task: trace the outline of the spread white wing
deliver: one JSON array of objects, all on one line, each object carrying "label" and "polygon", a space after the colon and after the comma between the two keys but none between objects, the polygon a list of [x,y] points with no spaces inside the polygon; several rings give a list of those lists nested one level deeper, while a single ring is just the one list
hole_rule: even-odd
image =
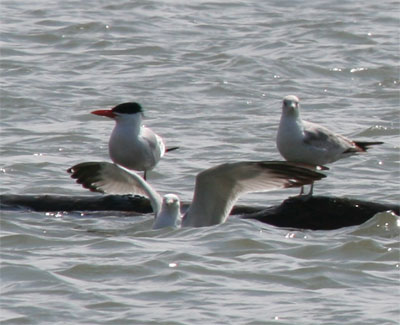
[{"label": "spread white wing", "polygon": [[96,192],[112,194],[133,194],[142,195],[149,198],[151,205],[156,216],[161,208],[161,197],[144,179],[134,172],[118,165],[106,162],[86,162],[75,165],[67,170],[75,180],[85,188]]},{"label": "spread white wing", "polygon": [[270,191],[272,190],[291,187],[299,187],[308,184],[327,176],[320,173],[306,168],[298,167],[295,163],[285,162],[263,161],[265,162],[247,162],[227,163],[210,168],[202,172],[197,175],[195,189],[192,203],[182,222],[182,226],[192,226],[196,227],[209,226],[221,223],[225,221],[239,196],[245,193]]}]

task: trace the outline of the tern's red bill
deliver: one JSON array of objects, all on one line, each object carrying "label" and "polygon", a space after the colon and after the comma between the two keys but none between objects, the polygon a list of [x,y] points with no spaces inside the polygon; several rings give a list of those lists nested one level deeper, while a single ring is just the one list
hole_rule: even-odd
[{"label": "tern's red bill", "polygon": [[111,118],[115,118],[116,116],[113,112],[112,110],[94,110],[96,111],[92,111],[91,114],[100,115],[98,116],[103,116]]}]

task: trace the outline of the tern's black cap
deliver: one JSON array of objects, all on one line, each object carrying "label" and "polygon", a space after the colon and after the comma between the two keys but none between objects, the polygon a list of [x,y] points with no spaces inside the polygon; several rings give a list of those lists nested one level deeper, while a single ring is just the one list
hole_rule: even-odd
[{"label": "tern's black cap", "polygon": [[141,105],[135,102],[126,102],[128,103],[123,103],[116,106],[111,110],[115,113],[128,114],[134,114],[138,113],[143,112]]}]

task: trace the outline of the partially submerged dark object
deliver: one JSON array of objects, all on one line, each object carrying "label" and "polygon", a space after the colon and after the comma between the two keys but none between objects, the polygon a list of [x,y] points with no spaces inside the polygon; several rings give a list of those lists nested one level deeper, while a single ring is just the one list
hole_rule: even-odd
[{"label": "partially submerged dark object", "polygon": [[66,212],[73,211],[129,211],[138,214],[151,213],[152,209],[148,199],[140,196],[120,195],[88,196],[74,196],[74,197],[58,195],[0,195],[0,208],[9,210],[26,209],[41,212],[66,211]]},{"label": "partially submerged dark object", "polygon": [[[258,220],[265,223],[280,227],[319,230],[328,230],[361,224],[380,212],[391,210],[398,215],[400,214],[400,206],[392,204],[383,204],[345,198],[317,196],[309,197],[293,197],[283,201],[280,205],[267,208],[257,208],[242,206],[235,206],[230,215],[240,215],[241,218]],[[145,197],[124,195],[86,196],[71,197],[67,196],[40,195],[0,195],[1,210],[12,210],[25,209],[44,212],[57,211],[129,211],[134,215],[153,212],[149,202]],[[188,204],[183,204],[182,210],[187,210]]]},{"label": "partially submerged dark object", "polygon": [[298,228],[316,230],[329,230],[362,224],[379,212],[392,211],[398,215],[400,214],[400,206],[398,205],[377,203],[345,198],[317,196],[309,197],[293,197],[285,200],[278,206],[271,207],[258,212],[247,214],[242,218],[251,219],[255,219],[265,223],[280,227]]}]

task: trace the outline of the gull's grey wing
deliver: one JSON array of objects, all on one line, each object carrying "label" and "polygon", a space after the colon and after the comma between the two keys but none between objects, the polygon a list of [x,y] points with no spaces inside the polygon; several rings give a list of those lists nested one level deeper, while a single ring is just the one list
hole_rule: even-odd
[{"label": "gull's grey wing", "polygon": [[235,202],[241,194],[253,192],[261,192],[290,187],[299,187],[308,184],[325,177],[325,175],[309,169],[296,166],[296,164],[288,162],[264,161],[259,162],[245,162],[227,163],[210,168],[202,172],[197,175],[195,189],[192,203],[183,220],[182,226],[208,226],[224,222],[228,216]]},{"label": "gull's grey wing", "polygon": [[350,151],[354,150],[355,151],[359,151],[353,141],[339,134],[337,134],[326,128],[320,125],[311,122],[303,121],[304,131],[304,143],[308,144],[320,149],[325,150],[337,150],[341,152]]},{"label": "gull's grey wing", "polygon": [[90,190],[96,192],[112,194],[136,194],[145,196],[149,198],[153,209],[156,215],[160,211],[161,205],[161,197],[144,179],[134,172],[128,170],[118,165],[106,162],[86,162],[75,165],[67,170],[76,181],[77,183]]}]

